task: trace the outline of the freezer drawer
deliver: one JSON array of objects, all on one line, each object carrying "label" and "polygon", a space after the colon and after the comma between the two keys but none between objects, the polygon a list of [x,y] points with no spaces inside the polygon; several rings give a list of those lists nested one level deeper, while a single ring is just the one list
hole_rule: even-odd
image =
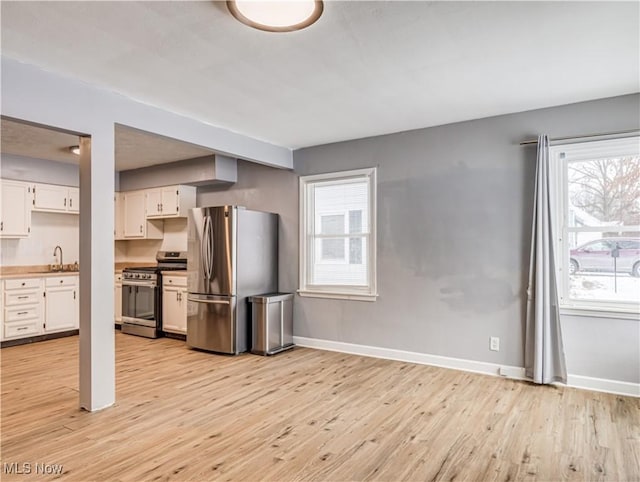
[{"label": "freezer drawer", "polygon": [[233,296],[189,294],[187,312],[187,345],[194,348],[220,353],[235,354],[245,351],[238,342],[239,338],[238,327],[236,321],[236,298]]},{"label": "freezer drawer", "polygon": [[252,353],[263,355],[271,355],[293,347],[293,294],[287,293],[274,293],[249,297],[252,306]]}]

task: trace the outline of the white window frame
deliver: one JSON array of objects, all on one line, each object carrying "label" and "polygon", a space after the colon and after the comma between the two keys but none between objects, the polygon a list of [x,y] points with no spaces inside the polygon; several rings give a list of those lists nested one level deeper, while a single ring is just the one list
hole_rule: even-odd
[{"label": "white window frame", "polygon": [[[377,167],[347,171],[304,176],[300,177],[299,191],[300,207],[300,231],[299,288],[298,293],[302,296],[322,298],[344,299],[362,301],[373,301],[377,300],[376,253],[376,198],[377,186],[376,179]],[[314,233],[315,225],[315,211],[312,193],[314,185],[329,182],[335,184],[352,182],[356,180],[367,180],[369,192],[369,202],[368,217],[369,233],[358,234],[344,233],[345,240],[351,237],[367,237],[368,284],[362,286],[346,285],[314,285],[310,283],[312,244],[318,236]],[[336,237],[334,234],[326,237]]]},{"label": "white window frame", "polygon": [[[595,141],[555,144],[549,147],[551,183],[551,199],[552,219],[555,241],[556,272],[560,310],[562,314],[582,316],[640,319],[640,303],[596,300],[574,300],[569,297],[570,287],[569,274],[569,231],[568,208],[569,204],[568,193],[568,163],[574,161],[583,161],[601,158],[637,155],[640,144],[640,136]],[[612,227],[592,227],[584,226],[571,228],[571,232],[612,232]],[[640,226],[625,226],[623,231],[638,230]]]}]

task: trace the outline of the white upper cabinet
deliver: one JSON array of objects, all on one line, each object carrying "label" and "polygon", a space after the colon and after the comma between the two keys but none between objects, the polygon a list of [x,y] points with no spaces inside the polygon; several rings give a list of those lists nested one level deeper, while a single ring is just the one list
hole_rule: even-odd
[{"label": "white upper cabinet", "polygon": [[152,218],[167,218],[186,217],[189,209],[196,207],[196,187],[192,186],[176,185],[150,189],[146,189],[147,197],[147,217]]},{"label": "white upper cabinet", "polygon": [[0,223],[0,237],[5,238],[23,238],[29,236],[31,228],[31,211],[33,199],[33,189],[32,184],[17,181],[1,180],[1,201],[0,210],[1,214]]},{"label": "white upper cabinet", "polygon": [[127,192],[123,194],[124,226],[124,238],[144,238],[144,225],[146,224],[145,207],[145,195],[144,191],[136,191],[132,192]]},{"label": "white upper cabinet", "polygon": [[67,213],[79,213],[79,192],[78,188],[63,186],[44,184],[35,184],[34,189],[34,195],[33,210],[37,211]]},{"label": "white upper cabinet", "polygon": [[146,201],[147,193],[143,191],[122,192],[123,204],[122,208],[123,210],[124,239],[163,239],[163,228],[162,221],[154,221],[148,221],[146,214]]},{"label": "white upper cabinet", "polygon": [[121,240],[125,239],[124,232],[124,194],[122,193],[116,192],[114,198],[114,213],[115,217],[114,230],[114,234],[115,240]]},{"label": "white upper cabinet", "polygon": [[146,197],[146,213],[147,217],[161,217],[162,215],[161,207],[162,199],[162,191],[159,189],[154,189],[152,190],[147,190]]},{"label": "white upper cabinet", "polygon": [[74,213],[79,213],[79,188],[70,187],[68,190],[68,200],[69,198],[68,207],[68,211]]}]

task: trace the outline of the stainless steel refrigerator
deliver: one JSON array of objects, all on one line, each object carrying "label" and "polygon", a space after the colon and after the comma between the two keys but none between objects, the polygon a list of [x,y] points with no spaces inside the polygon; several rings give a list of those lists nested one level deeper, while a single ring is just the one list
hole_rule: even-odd
[{"label": "stainless steel refrigerator", "polygon": [[220,353],[235,354],[247,351],[250,347],[250,308],[247,297],[277,291],[278,285],[278,214],[248,210],[238,206],[221,206],[191,209],[189,213],[188,224],[188,273],[187,344],[191,347]]}]

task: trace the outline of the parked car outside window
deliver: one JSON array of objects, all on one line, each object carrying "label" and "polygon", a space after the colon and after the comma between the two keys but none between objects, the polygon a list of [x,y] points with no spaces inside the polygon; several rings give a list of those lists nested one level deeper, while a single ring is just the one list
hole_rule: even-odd
[{"label": "parked car outside window", "polygon": [[[614,268],[618,272],[628,272],[633,276],[640,277],[640,238],[623,237],[607,238],[591,241],[570,251],[570,275],[580,271],[596,271],[613,272]],[[618,256],[614,257],[616,249]]]}]

